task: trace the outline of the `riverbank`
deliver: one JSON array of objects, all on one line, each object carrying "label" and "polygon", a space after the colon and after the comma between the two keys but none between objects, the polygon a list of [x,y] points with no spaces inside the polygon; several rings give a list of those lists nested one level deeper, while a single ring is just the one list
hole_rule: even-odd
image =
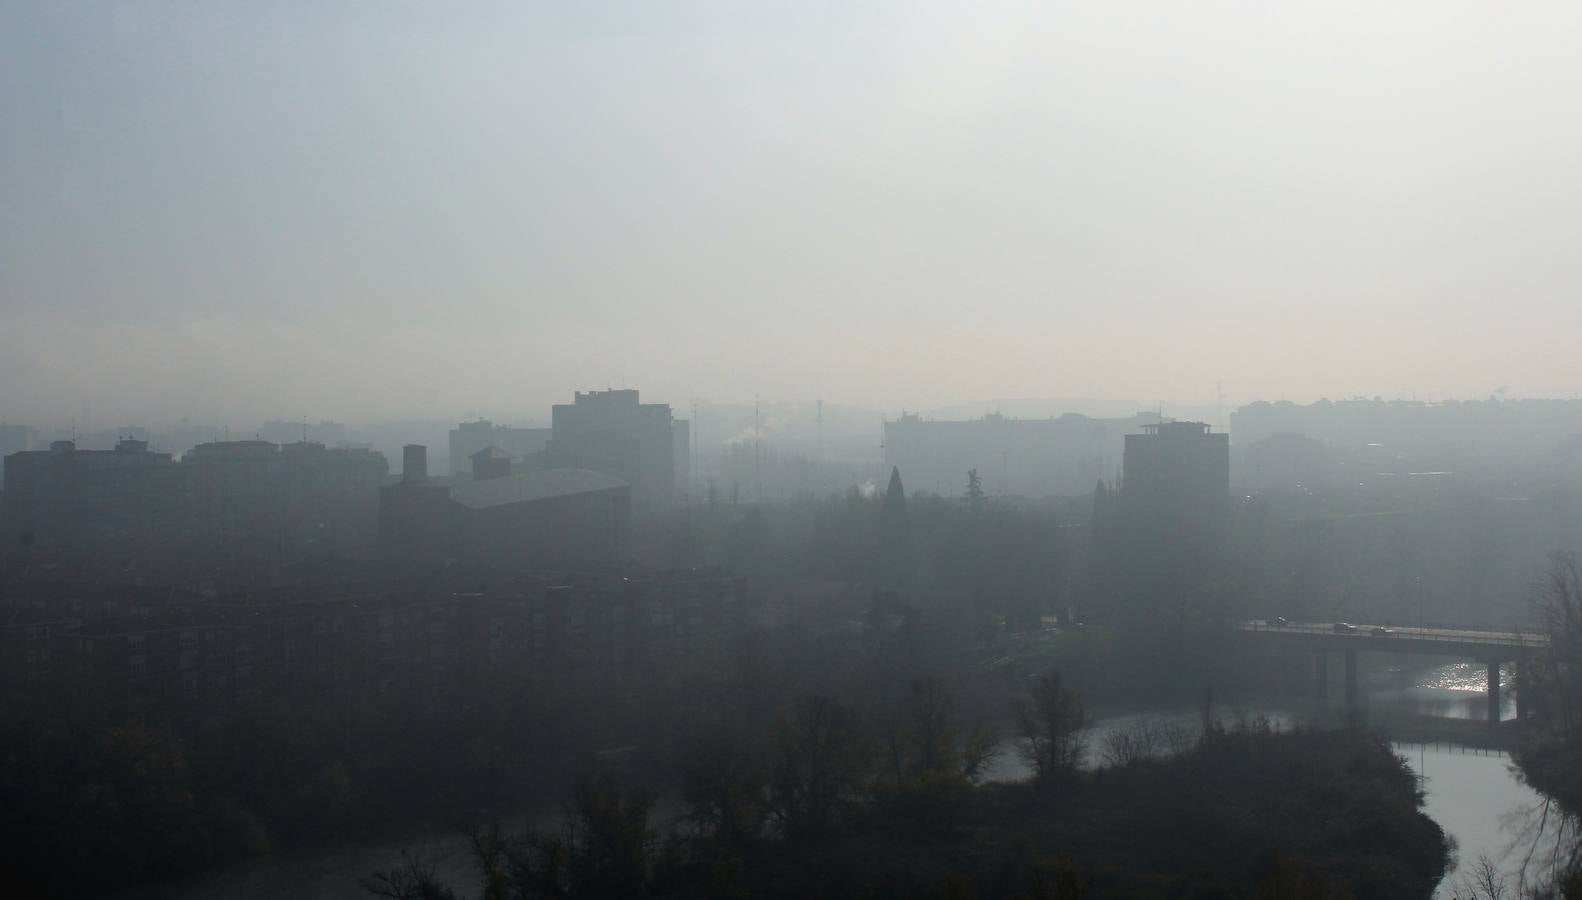
[{"label": "riverbank", "polygon": [[[1441,700],[1456,700],[1456,694],[1428,694],[1426,706],[1401,699],[1419,689],[1443,692],[1443,674],[1437,668],[1422,670],[1404,695],[1385,666],[1378,677],[1364,677],[1363,723],[1389,737],[1426,779],[1428,813],[1459,841],[1463,862],[1474,861],[1481,852],[1498,857],[1511,841],[1501,830],[1501,819],[1530,803],[1533,795],[1510,774],[1507,757],[1476,754],[1505,751],[1515,723],[1507,722],[1492,732],[1481,719],[1441,719],[1419,710],[1442,708]],[[444,872],[464,877],[458,884],[471,884],[470,856],[457,823],[441,822],[433,829],[408,829],[391,839],[262,857],[183,882],[120,895],[125,900],[222,898],[226,900],[303,897],[313,900],[355,900],[366,896],[356,882],[371,872],[399,865],[403,849],[418,849]],[[1216,718],[1230,728],[1262,718],[1284,731],[1300,725],[1329,728],[1344,727],[1349,714],[1339,697],[1323,705],[1309,698],[1281,698],[1251,688],[1239,691],[1225,690],[1214,706]],[[1096,765],[1105,733],[1132,727],[1142,720],[1170,720],[1193,730],[1201,723],[1201,709],[1191,706],[1141,707],[1112,704],[1095,711],[1089,727],[1089,762]],[[985,778],[992,781],[1019,781],[1030,775],[1016,751],[1008,722],[1001,730],[1004,750]],[[676,795],[658,784],[662,808],[675,809]],[[543,803],[543,814],[558,816],[560,796]],[[1465,691],[1465,701],[1475,706],[1483,700],[1475,691]]]},{"label": "riverbank", "polygon": [[[856,897],[985,898],[1036,896],[1118,898],[1279,895],[1346,896],[1360,898],[1430,897],[1450,858],[1450,846],[1439,826],[1422,812],[1416,777],[1389,745],[1360,730],[1279,732],[1255,723],[1231,731],[1215,729],[1206,738],[1166,757],[1018,783],[973,787],[952,779],[873,783],[851,811],[814,831],[747,836],[705,832],[667,842],[638,865],[626,856],[604,857],[624,842],[606,840],[596,813],[588,822],[597,838],[564,846],[554,854],[567,871],[605,872],[604,863],[626,862],[622,895],[852,898]],[[563,885],[567,898],[601,896],[602,879],[583,886],[574,876]],[[540,883],[529,852],[529,883]]]}]

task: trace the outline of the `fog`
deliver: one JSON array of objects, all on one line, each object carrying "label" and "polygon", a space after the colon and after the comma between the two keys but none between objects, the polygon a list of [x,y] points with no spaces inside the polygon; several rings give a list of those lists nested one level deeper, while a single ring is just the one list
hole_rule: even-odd
[{"label": "fog", "polygon": [[1582,275],[1582,6],[1457,3],[873,2],[17,3],[0,3],[0,834],[7,896],[483,900],[1274,897],[1582,899]]},{"label": "fog", "polygon": [[1353,396],[1483,397],[1502,385],[1525,397],[1574,395],[1579,175],[1582,11],[1564,5],[1326,4],[803,3],[773,6],[697,2],[576,7],[548,4],[97,5],[7,4],[0,26],[0,404],[11,418],[56,424],[112,408],[126,421],[249,415],[365,420],[537,410],[581,387],[635,384],[668,401],[834,398],[895,412],[1010,396],[1078,396],[1149,405]]}]

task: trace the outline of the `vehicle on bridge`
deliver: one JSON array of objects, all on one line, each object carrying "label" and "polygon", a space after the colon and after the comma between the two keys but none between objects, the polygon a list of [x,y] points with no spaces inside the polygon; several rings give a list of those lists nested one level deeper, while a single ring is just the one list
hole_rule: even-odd
[{"label": "vehicle on bridge", "polygon": [[1388,637],[1395,634],[1394,630],[1385,626],[1374,626],[1371,630],[1372,635],[1376,637]]},{"label": "vehicle on bridge", "polygon": [[1332,629],[1335,633],[1344,634],[1356,633],[1358,630],[1356,626],[1350,623],[1344,622],[1335,622]]}]

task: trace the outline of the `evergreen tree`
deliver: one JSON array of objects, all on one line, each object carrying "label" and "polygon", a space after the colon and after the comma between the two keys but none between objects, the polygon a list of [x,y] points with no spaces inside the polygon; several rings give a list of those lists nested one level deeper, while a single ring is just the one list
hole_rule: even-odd
[{"label": "evergreen tree", "polygon": [[893,468],[880,513],[880,562],[882,576],[887,586],[897,589],[909,587],[916,576],[916,567],[908,506],[898,467]]},{"label": "evergreen tree", "polygon": [[968,481],[966,493],[969,507],[973,513],[981,512],[984,504],[985,496],[978,471],[974,468],[968,471]]}]

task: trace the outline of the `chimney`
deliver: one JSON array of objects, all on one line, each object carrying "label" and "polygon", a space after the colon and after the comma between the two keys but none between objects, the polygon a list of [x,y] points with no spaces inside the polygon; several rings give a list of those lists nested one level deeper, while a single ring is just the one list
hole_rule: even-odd
[{"label": "chimney", "polygon": [[408,444],[403,447],[403,460],[402,481],[408,483],[417,483],[427,481],[427,468],[426,445]]}]

